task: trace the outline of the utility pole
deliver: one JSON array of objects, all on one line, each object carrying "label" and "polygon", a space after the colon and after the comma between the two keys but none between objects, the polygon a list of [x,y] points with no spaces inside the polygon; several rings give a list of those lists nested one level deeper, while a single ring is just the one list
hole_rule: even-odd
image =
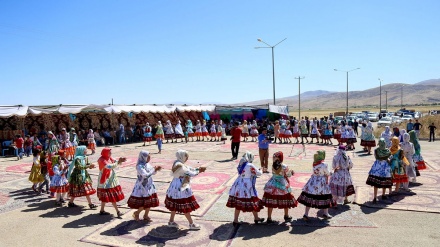
[{"label": "utility pole", "polygon": [[300,84],[301,86],[300,82],[302,78],[303,79],[306,77],[297,76],[299,77],[295,77],[295,79],[298,79],[298,110],[299,114],[298,117],[298,121],[302,120],[301,119],[301,106],[300,102],[301,100],[300,93],[301,95]]}]

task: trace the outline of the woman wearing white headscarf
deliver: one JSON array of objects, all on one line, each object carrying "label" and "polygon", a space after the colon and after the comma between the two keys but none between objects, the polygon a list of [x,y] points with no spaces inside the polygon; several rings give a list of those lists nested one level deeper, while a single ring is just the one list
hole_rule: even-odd
[{"label": "woman wearing white headscarf", "polygon": [[171,211],[170,219],[167,226],[178,228],[178,224],[174,222],[174,219],[176,212],[183,213],[187,219],[189,223],[189,228],[192,230],[196,230],[200,229],[200,225],[194,223],[190,214],[193,210],[194,211],[200,207],[197,202],[194,196],[190,185],[190,181],[191,177],[193,177],[206,170],[206,167],[193,168],[184,164],[188,159],[189,155],[187,151],[183,150],[178,150],[176,153],[176,157],[177,159],[174,163],[172,167],[172,173],[173,179],[171,182],[166,194],[165,207]]},{"label": "woman wearing white headscarf", "polygon": [[137,179],[130,197],[127,202],[128,206],[133,209],[137,209],[137,211],[133,213],[133,218],[137,221],[139,220],[139,216],[143,209],[145,211],[143,219],[148,222],[152,220],[148,216],[150,208],[159,206],[159,200],[156,193],[156,188],[154,184],[152,176],[161,170],[162,166],[154,166],[154,167],[149,164],[151,157],[148,151],[142,150],[139,155],[138,160],[136,165],[137,175]]},{"label": "woman wearing white headscarf", "polygon": [[175,126],[175,133],[174,137],[176,141],[177,144],[177,139],[180,138],[182,143],[183,141],[184,136],[185,138],[184,133],[181,125],[181,121],[179,119],[177,123]]},{"label": "woman wearing white headscarf", "polygon": [[[410,141],[410,136],[408,133],[404,133],[403,136],[403,142],[401,142],[400,147],[401,145],[401,149],[404,153],[404,157],[405,156],[409,163],[409,164],[406,168],[406,174],[409,178],[413,178],[413,181],[417,180],[416,179],[416,173],[415,169],[416,165],[413,160],[413,156],[415,153],[414,145]],[[409,191],[409,182],[405,182],[404,184],[403,182],[403,186],[406,191]]]},{"label": "woman wearing white headscarf", "polygon": [[362,133],[361,143],[360,145],[364,147],[368,152],[368,154],[371,154],[371,148],[376,146],[375,136],[374,138],[372,123],[370,122],[368,122],[367,126],[362,129]]},{"label": "woman wearing white headscarf", "polygon": [[336,154],[333,158],[332,167],[334,171],[333,175],[331,176],[330,183],[330,188],[332,192],[333,197],[337,203],[344,199],[344,204],[350,203],[347,197],[355,193],[352,178],[349,171],[354,166],[350,158],[346,153],[346,148],[347,147],[340,145]]},{"label": "woman wearing white headscarf", "polygon": [[264,218],[259,218],[258,213],[263,207],[261,200],[258,198],[258,194],[255,187],[256,179],[257,177],[262,175],[262,171],[258,168],[252,164],[254,156],[251,152],[247,151],[243,156],[240,161],[237,168],[238,176],[231,188],[229,192],[229,197],[226,206],[231,208],[235,208],[233,226],[239,226],[238,218],[241,211],[246,212],[252,212],[254,216],[254,220],[255,224],[262,223],[264,220]]},{"label": "woman wearing white headscarf", "polygon": [[174,131],[171,123],[169,119],[168,121],[167,119],[165,127],[166,130],[165,134],[165,138],[168,144],[168,142],[170,138],[173,144],[174,135]]},{"label": "woman wearing white headscarf", "polygon": [[381,134],[381,139],[382,137],[385,141],[387,149],[388,148],[392,147],[391,146],[391,140],[394,135],[393,134],[390,130],[390,127],[388,126],[386,126],[384,131]]}]

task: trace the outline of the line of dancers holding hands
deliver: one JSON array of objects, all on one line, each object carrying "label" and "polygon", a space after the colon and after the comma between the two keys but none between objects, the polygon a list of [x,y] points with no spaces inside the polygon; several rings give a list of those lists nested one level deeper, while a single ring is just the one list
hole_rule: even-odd
[{"label": "line of dancers holding hands", "polygon": [[[263,196],[260,200],[255,186],[257,178],[262,175],[262,170],[253,164],[254,156],[251,152],[247,151],[240,160],[237,167],[238,175],[229,192],[229,196],[226,206],[235,209],[233,224],[236,228],[240,223],[238,219],[240,212],[253,212],[254,224],[273,223],[272,212],[274,208],[284,209],[284,221],[288,222],[292,220],[288,209],[297,207],[298,202],[306,206],[303,219],[308,221],[310,208],[323,209],[323,218],[328,219],[332,218],[327,209],[341,203],[349,203],[347,197],[355,193],[349,171],[354,165],[346,154],[346,146],[339,146],[332,163],[333,172],[330,172],[328,165],[324,162],[325,158],[325,151],[318,151],[314,154],[313,167],[313,172],[309,180],[304,186],[298,200],[294,197],[289,179],[294,173],[284,162],[283,153],[279,151],[273,154],[272,176],[265,185]],[[86,155],[86,146],[78,146],[73,160],[69,165],[65,159],[63,152],[51,155],[52,167],[54,174],[50,181],[50,191],[57,194],[56,199],[56,206],[62,206],[67,192],[69,197],[68,207],[76,207],[75,198],[85,196],[91,209],[98,207],[91,202],[90,196],[96,193],[101,202],[100,215],[110,215],[105,210],[105,203],[112,203],[119,218],[123,215],[115,204],[125,198],[115,172],[116,167],[127,160],[122,157],[116,160],[112,158],[110,148],[104,148],[98,161],[99,171],[97,191],[92,185],[92,180],[87,170],[95,168],[94,164],[90,163]],[[205,171],[207,167],[200,167],[194,168],[186,164],[189,157],[188,151],[178,150],[171,171],[172,180],[166,193],[164,204],[171,213],[167,227],[180,228],[175,221],[176,213],[183,214],[188,221],[190,230],[197,230],[202,227],[193,221],[190,213],[196,210],[200,207],[193,193],[190,182],[192,178]],[[142,150],[139,155],[136,165],[137,177],[133,190],[127,202],[129,208],[136,209],[132,216],[134,220],[149,222],[153,220],[149,217],[149,209],[160,206],[153,177],[163,167],[150,165],[151,156],[148,151]],[[29,179],[34,183],[41,183],[46,181],[38,178],[44,177],[38,170],[45,161],[41,159],[40,153],[37,149],[34,153],[34,163]],[[257,215],[264,206],[268,208],[267,219],[261,218]]]}]

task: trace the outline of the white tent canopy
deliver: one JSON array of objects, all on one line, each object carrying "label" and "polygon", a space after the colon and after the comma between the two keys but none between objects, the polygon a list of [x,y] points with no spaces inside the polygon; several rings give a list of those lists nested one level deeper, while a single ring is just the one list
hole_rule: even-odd
[{"label": "white tent canopy", "polygon": [[155,113],[169,113],[177,111],[215,111],[215,105],[198,105],[190,106],[184,105],[180,106],[168,105],[96,105],[92,104],[90,105],[63,105],[41,106],[0,106],[0,118],[6,118],[14,116],[24,117],[29,114],[33,115],[50,114],[56,113],[63,114],[77,114],[83,112],[89,112],[91,111],[109,113],[119,113],[123,112],[128,113],[128,112],[139,113],[143,112],[146,113],[150,112]]}]

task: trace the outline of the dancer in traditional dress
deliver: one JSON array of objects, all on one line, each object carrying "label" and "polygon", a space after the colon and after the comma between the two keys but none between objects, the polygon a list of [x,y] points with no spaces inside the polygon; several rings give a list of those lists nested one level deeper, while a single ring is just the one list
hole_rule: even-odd
[{"label": "dancer in traditional dress", "polygon": [[[334,134],[333,136],[338,142],[338,146],[344,144],[342,143],[341,142],[342,135],[341,124],[336,124],[335,123],[336,127],[334,130]],[[336,123],[336,121],[334,122]]]},{"label": "dancer in traditional dress", "polygon": [[169,119],[168,121],[167,119],[166,124],[164,128],[165,130],[165,137],[166,143],[168,143],[170,138],[173,144],[174,135],[174,131],[171,123]]},{"label": "dancer in traditional dress", "polygon": [[347,137],[347,149],[350,150],[354,150],[355,148],[354,143],[358,142],[357,141],[357,137],[356,134],[351,126],[347,126],[347,132],[348,130]]},{"label": "dancer in traditional dress", "polygon": [[171,182],[166,194],[165,205],[166,208],[171,211],[170,219],[168,223],[168,227],[179,228],[178,224],[174,220],[176,212],[184,214],[187,219],[189,223],[189,228],[192,230],[196,230],[200,229],[200,225],[194,223],[190,214],[193,210],[194,211],[200,207],[197,202],[193,194],[190,184],[190,179],[195,176],[205,171],[206,167],[193,168],[185,164],[189,157],[188,151],[183,150],[178,150],[176,153],[176,157],[177,159],[174,163],[172,167],[172,173],[173,179]]},{"label": "dancer in traditional dress", "polygon": [[280,135],[280,125],[278,120],[275,121],[274,130],[274,142],[275,144],[278,138],[280,144],[281,143],[282,143],[281,139],[279,135]]},{"label": "dancer in traditional dress", "polygon": [[245,141],[246,142],[249,135],[249,131],[248,124],[246,120],[244,120],[242,125],[241,126],[242,131],[241,136],[242,138],[243,136],[243,141]]},{"label": "dancer in traditional dress", "polygon": [[181,121],[179,120],[178,120],[176,125],[175,126],[175,137],[174,135],[175,139],[175,140],[177,144],[177,139],[180,138],[182,143],[185,136],[185,135],[181,125]]},{"label": "dancer in traditional dress", "polygon": [[394,194],[398,193],[400,189],[400,185],[403,183],[407,183],[408,181],[408,177],[406,174],[406,168],[409,164],[404,155],[404,152],[401,150],[400,145],[399,138],[397,137],[393,137],[392,140],[392,145],[390,149],[390,150],[392,157],[390,162],[392,175],[392,182],[396,184],[395,190],[393,191],[393,195]]},{"label": "dancer in traditional dress", "polygon": [[286,143],[285,136],[286,124],[283,118],[282,120],[281,118],[280,123],[280,127],[279,138],[281,139],[280,143]]},{"label": "dancer in traditional dress", "polygon": [[[222,140],[224,145],[225,143],[226,139],[227,141],[226,130],[224,126],[223,128],[223,124],[220,124],[221,128],[221,142]],[[220,120],[220,123],[222,123],[222,120]]]},{"label": "dancer in traditional dress", "polygon": [[[409,165],[405,167],[406,173],[408,177],[408,179],[412,179],[413,182],[417,181],[416,180],[416,174],[415,167],[416,165],[413,160],[413,156],[415,153],[414,145],[410,141],[410,136],[408,133],[404,133],[403,136],[403,142],[400,143],[400,145],[405,157],[409,163]],[[409,191],[409,182],[404,182],[403,185],[404,190]]]},{"label": "dancer in traditional dress", "polygon": [[154,167],[149,164],[151,157],[148,151],[142,150],[139,155],[136,167],[137,173],[137,179],[130,197],[127,202],[128,206],[133,209],[137,209],[137,211],[133,213],[133,217],[136,221],[140,221],[140,213],[144,210],[143,220],[150,222],[151,220],[148,215],[151,208],[159,206],[159,200],[156,193],[156,188],[154,184],[152,176],[163,168],[160,166],[156,166]]},{"label": "dancer in traditional dress", "polygon": [[63,128],[62,129],[60,136],[60,147],[62,150],[66,150],[68,158],[69,157],[73,157],[74,151],[74,147],[70,140],[70,133],[65,130],[67,129]]},{"label": "dancer in traditional dress", "polygon": [[386,147],[386,143],[384,139],[380,138],[378,143],[378,147],[374,151],[375,159],[376,159],[372,166],[372,168],[370,169],[368,178],[366,182],[367,185],[374,186],[374,198],[372,202],[375,203],[377,202],[377,192],[378,188],[382,188],[382,200],[387,199],[387,196],[385,196],[385,192],[386,188],[391,188],[393,184],[392,180],[391,169],[389,163],[389,159],[391,155],[390,150]]},{"label": "dancer in traditional dress", "polygon": [[89,133],[87,134],[88,148],[88,149],[92,150],[92,156],[95,152],[96,148],[96,143],[94,138],[94,134],[92,129],[89,129]]},{"label": "dancer in traditional dress", "polygon": [[52,131],[48,131],[48,138],[46,141],[46,150],[49,155],[49,156],[54,155],[57,153],[60,148],[59,142],[55,136]]},{"label": "dancer in traditional dress", "polygon": [[61,206],[65,202],[64,198],[69,189],[69,185],[68,181],[66,177],[67,173],[69,167],[59,158],[59,155],[56,155],[52,156],[52,167],[54,174],[53,178],[52,178],[50,186],[50,190],[52,193],[56,193],[56,206]]},{"label": "dancer in traditional dress", "polygon": [[188,119],[186,125],[186,130],[188,134],[188,138],[191,137],[191,141],[194,141],[193,138],[195,135],[194,131],[193,130],[193,126],[192,121]]},{"label": "dancer in traditional dress", "polygon": [[93,187],[92,183],[92,179],[86,169],[92,169],[96,166],[93,164],[88,162],[88,158],[86,156],[87,150],[87,146],[78,146],[76,150],[74,158],[71,163],[69,167],[69,193],[70,199],[68,205],[70,207],[74,207],[78,206],[73,202],[76,197],[86,196],[90,209],[93,209],[97,207],[96,205],[92,203],[90,196],[91,195],[96,193],[96,191]]},{"label": "dancer in traditional dress", "polygon": [[293,132],[292,134],[295,139],[296,139],[296,143],[299,143],[299,141],[298,137],[300,137],[300,130],[298,125],[298,121],[296,120],[295,119],[293,128]]},{"label": "dancer in traditional dress", "polygon": [[75,128],[71,128],[69,134],[69,140],[72,145],[70,148],[71,149],[66,150],[66,157],[68,160],[72,160],[74,156],[76,147],[78,146],[78,137],[75,131]]},{"label": "dancer in traditional dress", "polygon": [[309,143],[308,138],[309,134],[306,124],[306,122],[303,118],[300,123],[301,141],[302,139],[301,143],[304,144],[304,142],[303,138],[305,137],[306,141],[306,143]]},{"label": "dancer in traditional dress", "polygon": [[284,222],[289,222],[293,219],[289,214],[289,208],[297,207],[297,202],[294,197],[293,192],[290,186],[289,177],[294,176],[294,171],[289,169],[287,165],[283,164],[283,154],[280,150],[279,152],[274,153],[273,158],[272,173],[272,177],[265,185],[264,190],[264,194],[262,200],[263,205],[268,208],[268,217],[266,222],[270,224],[274,222],[272,219],[272,214],[273,208],[280,208],[284,209]]},{"label": "dancer in traditional dress", "polygon": [[313,139],[316,138],[318,144],[319,142],[319,134],[317,125],[317,121],[315,120],[314,119],[311,123],[311,127],[312,129],[310,135],[311,139],[311,143],[313,143]]},{"label": "dancer in traditional dress", "polygon": [[365,150],[368,151],[368,154],[371,154],[371,148],[376,146],[375,136],[374,138],[372,123],[370,122],[368,122],[367,126],[362,128],[361,143],[360,145],[367,149]]},{"label": "dancer in traditional dress", "polygon": [[331,128],[331,124],[329,124],[329,122],[324,121],[323,124],[323,134],[320,138],[324,140],[324,144],[329,145],[329,144],[331,145],[333,144],[331,140],[332,136],[333,137]]},{"label": "dancer in traditional dress", "polygon": [[391,140],[393,136],[393,134],[390,130],[390,127],[388,126],[386,126],[384,131],[381,134],[381,139],[382,137],[385,141],[387,149],[388,148],[392,147],[391,146]]},{"label": "dancer in traditional dress", "polygon": [[111,149],[106,147],[101,151],[101,156],[97,161],[99,166],[100,172],[99,171],[98,181],[97,194],[98,198],[101,202],[100,215],[107,215],[111,214],[105,211],[105,205],[107,202],[111,202],[116,211],[118,217],[122,217],[122,213],[118,209],[116,202],[118,202],[124,199],[124,195],[114,170],[116,167],[126,161],[126,157],[119,157],[118,161],[114,160],[111,156]]},{"label": "dancer in traditional dress", "polygon": [[196,141],[200,141],[201,140],[202,132],[202,127],[200,121],[201,120],[197,120],[195,128],[195,131]]},{"label": "dancer in traditional dress", "polygon": [[218,141],[222,141],[222,136],[223,128],[222,124],[223,124],[222,120],[219,120],[218,124],[217,125],[217,130],[216,134],[217,138]]},{"label": "dancer in traditional dress", "polygon": [[426,165],[424,160],[421,154],[421,147],[419,143],[419,140],[415,131],[411,130],[413,131],[409,131],[410,138],[410,142],[413,143],[415,151],[415,155],[414,153],[413,158],[414,162],[418,165],[414,168],[416,168],[416,172],[420,171],[418,170],[422,170],[426,169]]},{"label": "dancer in traditional dress", "polygon": [[399,139],[402,144],[404,142],[404,138],[403,137],[405,133],[407,133],[405,129],[400,129],[400,135]]},{"label": "dancer in traditional dress", "polygon": [[264,218],[258,217],[258,213],[263,207],[261,200],[258,198],[258,194],[255,186],[257,177],[262,175],[262,171],[252,164],[254,156],[251,152],[247,151],[243,156],[239,162],[237,169],[238,173],[238,177],[230,188],[228,201],[226,206],[231,208],[235,208],[234,219],[233,223],[234,227],[239,226],[238,218],[241,211],[246,212],[252,212],[254,217],[254,223],[257,224],[264,222]]},{"label": "dancer in traditional dress", "polygon": [[292,134],[290,122],[287,122],[286,127],[284,133],[284,142],[287,143],[292,143],[292,142],[290,138],[292,137]]},{"label": "dancer in traditional dress", "polygon": [[332,167],[334,171],[331,177],[330,182],[330,186],[334,200],[339,204],[343,199],[343,204],[349,204],[348,196],[355,194],[354,186],[353,185],[352,178],[349,171],[354,166],[350,158],[346,153],[346,148],[347,147],[340,145],[336,154],[333,158]]},{"label": "dancer in traditional dress", "polygon": [[34,149],[33,152],[33,163],[29,177],[29,181],[33,183],[32,190],[36,193],[39,186],[39,184],[45,181],[44,177],[41,173],[40,155],[41,151],[40,149]]},{"label": "dancer in traditional dress", "polygon": [[342,145],[343,143],[347,143],[348,138],[349,134],[348,128],[349,126],[344,123],[346,122],[342,121],[341,122],[341,129],[340,127],[341,136],[339,140],[338,140],[340,144],[338,145]]},{"label": "dancer in traditional dress", "polygon": [[298,198],[298,202],[306,206],[305,213],[302,218],[306,221],[310,220],[309,219],[308,214],[311,207],[321,209],[324,211],[323,218],[328,219],[332,218],[327,209],[336,205],[336,203],[333,199],[332,194],[330,188],[328,184],[328,180],[330,175],[327,164],[323,162],[325,158],[325,150],[319,150],[314,156],[313,169],[313,173],[311,177],[305,185],[302,190],[301,194]]},{"label": "dancer in traditional dress", "polygon": [[210,141],[214,141],[214,137],[216,142],[217,140],[217,134],[216,125],[214,121],[215,120],[212,120],[210,130],[209,136],[211,137],[210,140]]},{"label": "dancer in traditional dress", "polygon": [[144,131],[143,142],[144,142],[143,146],[147,145],[146,144],[146,142],[149,142],[149,145],[151,145],[152,137],[152,128],[148,122],[147,121],[146,126]]},{"label": "dancer in traditional dress", "polygon": [[161,123],[161,121],[158,121],[156,125],[157,131],[156,129],[155,137],[156,139],[160,139],[163,140],[164,138],[164,134],[163,127]]},{"label": "dancer in traditional dress", "polygon": [[209,134],[206,123],[206,120],[203,120],[201,128],[201,132],[202,140],[203,142],[206,136],[207,137]]},{"label": "dancer in traditional dress", "polygon": [[257,124],[255,120],[254,119],[251,125],[250,136],[252,137],[251,141],[254,142],[258,140],[257,138],[259,134],[257,127]]}]

